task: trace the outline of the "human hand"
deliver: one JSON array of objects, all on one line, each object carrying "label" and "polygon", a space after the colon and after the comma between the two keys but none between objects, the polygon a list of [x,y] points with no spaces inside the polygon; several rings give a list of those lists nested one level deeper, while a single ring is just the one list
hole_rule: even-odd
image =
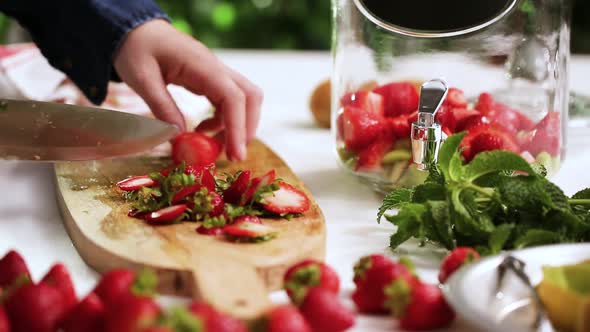
[{"label": "human hand", "polygon": [[225,65],[205,46],[191,37],[180,32],[163,20],[153,20],[139,26],[128,34],[114,59],[114,65],[120,78],[139,94],[145,101],[157,118],[177,125],[185,131],[185,122],[182,114],[166,88],[167,84],[176,84],[184,87],[194,93],[207,97],[216,109],[215,116],[205,124],[210,129],[218,130],[225,129],[226,153],[231,160],[243,160],[246,156],[246,145],[255,135],[260,115],[260,109],[263,97],[261,90],[240,74]]}]

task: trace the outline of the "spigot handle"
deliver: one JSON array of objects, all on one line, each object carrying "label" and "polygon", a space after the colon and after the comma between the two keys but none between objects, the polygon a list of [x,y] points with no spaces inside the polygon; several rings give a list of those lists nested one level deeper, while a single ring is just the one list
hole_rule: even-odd
[{"label": "spigot handle", "polygon": [[418,118],[416,122],[412,124],[411,135],[413,160],[417,165],[419,170],[427,170],[428,163],[436,162],[442,139],[442,130],[440,125],[435,122],[435,115],[442,105],[448,93],[448,88],[445,82],[439,79],[435,79],[424,83],[421,88],[421,92],[418,113]]}]

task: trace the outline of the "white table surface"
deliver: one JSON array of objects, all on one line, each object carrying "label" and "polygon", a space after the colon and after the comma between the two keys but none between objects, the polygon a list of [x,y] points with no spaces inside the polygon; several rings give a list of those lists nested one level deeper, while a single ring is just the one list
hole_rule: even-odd
[{"label": "white table surface", "polygon": [[[221,58],[263,88],[265,99],[258,136],[277,152],[312,191],[326,217],[328,232],[327,262],[338,271],[344,286],[342,296],[352,308],[349,296],[352,290],[352,265],[362,255],[377,253],[391,254],[387,248],[389,236],[393,229],[388,223],[377,224],[375,219],[380,197],[337,168],[331,133],[315,126],[308,108],[308,99],[311,91],[319,81],[330,76],[331,58],[328,52],[283,52],[233,51],[219,51]],[[60,261],[66,264],[72,273],[79,295],[87,294],[99,276],[81,260],[64,229],[56,203],[51,165],[45,164],[2,161],[0,165],[0,256],[10,249],[15,248],[22,253],[28,263],[34,278],[40,278],[54,262]],[[583,128],[569,133],[569,152],[560,173],[553,179],[569,194],[590,185],[590,177],[584,172],[590,162],[589,136],[583,135]],[[442,254],[441,250],[419,249],[411,244],[403,247],[414,258],[422,278],[435,282],[439,260]],[[573,90],[590,94],[590,57],[573,57],[571,76]],[[387,318],[359,316],[354,331],[395,331],[395,321]],[[459,319],[449,330],[456,331],[474,331]],[[285,298],[280,294],[275,294],[280,301]]]}]

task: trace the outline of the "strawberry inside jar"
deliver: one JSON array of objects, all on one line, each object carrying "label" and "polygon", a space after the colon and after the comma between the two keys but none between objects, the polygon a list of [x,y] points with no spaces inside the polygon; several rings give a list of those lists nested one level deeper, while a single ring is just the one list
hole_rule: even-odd
[{"label": "strawberry inside jar", "polygon": [[[428,173],[419,171],[412,162],[412,156],[410,139],[412,123],[417,120],[420,94],[420,84],[413,81],[400,81],[377,86],[370,90],[365,89],[346,93],[340,99],[340,111],[336,120],[338,154],[344,166],[358,174],[383,180],[395,186],[410,187],[422,182]],[[549,177],[560,168],[561,138],[561,121],[559,112],[548,112],[537,123],[520,111],[494,99],[490,93],[484,91],[470,103],[460,88],[450,88],[441,108],[436,115],[436,122],[441,125],[444,135],[448,136],[462,132],[466,132],[461,144],[463,162],[468,163],[478,154],[485,151],[504,150],[519,154],[530,163],[539,163],[545,167]]]}]

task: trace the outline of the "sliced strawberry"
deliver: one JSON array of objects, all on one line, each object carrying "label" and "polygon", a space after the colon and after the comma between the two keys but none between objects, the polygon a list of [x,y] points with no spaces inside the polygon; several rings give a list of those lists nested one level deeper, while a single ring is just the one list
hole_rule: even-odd
[{"label": "sliced strawberry", "polygon": [[535,122],[525,115],[523,113],[517,112],[518,118],[519,116],[519,121],[520,125],[519,129],[522,130],[528,131],[534,129],[535,125]]},{"label": "sliced strawberry", "polygon": [[201,190],[204,187],[200,184],[193,184],[195,185],[188,186],[183,188],[177,193],[173,196],[172,200],[172,204],[176,204],[181,202],[192,195]]},{"label": "sliced strawberry", "polygon": [[410,134],[411,128],[412,123],[417,121],[418,112],[414,112],[412,113],[406,114],[398,116],[399,117],[386,118],[383,127],[383,132],[386,137],[399,138],[404,138],[402,139],[410,138]]},{"label": "sliced strawberry", "polygon": [[467,100],[465,96],[463,91],[457,88],[452,87],[450,88],[449,88],[447,96],[445,100],[444,105],[448,107],[449,108],[467,108],[468,105]]},{"label": "sliced strawberry", "polygon": [[25,261],[19,253],[11,249],[0,261],[0,287],[4,288],[8,288],[19,279],[23,278],[29,280],[31,279],[30,273]]},{"label": "sliced strawberry", "polygon": [[466,161],[470,161],[479,153],[484,151],[503,150],[519,153],[520,149],[518,145],[512,136],[496,128],[489,126],[481,126],[469,132],[464,138],[460,146],[465,149],[463,155]]},{"label": "sliced strawberry", "polygon": [[388,117],[395,117],[401,115],[415,112],[418,108],[419,100],[419,94],[414,84],[410,82],[395,82],[377,87],[373,91],[383,96],[384,100],[384,114]]},{"label": "sliced strawberry", "polygon": [[243,215],[234,219],[233,223],[236,224],[244,222],[249,222],[253,223],[262,224],[262,220],[257,216],[247,215]]},{"label": "sliced strawberry", "polygon": [[223,227],[223,231],[228,239],[238,242],[253,242],[267,240],[273,237],[275,233],[271,227],[264,225],[252,222],[243,222],[229,225]]},{"label": "sliced strawberry", "polygon": [[64,332],[102,332],[104,329],[104,318],[106,313],[106,309],[101,299],[96,294],[92,292],[75,307],[68,314],[61,326]]},{"label": "sliced strawberry", "polygon": [[359,108],[347,106],[343,109],[341,125],[342,137],[348,150],[358,151],[372,142],[379,135],[382,130],[384,122],[383,117]]},{"label": "sliced strawberry", "polygon": [[269,184],[273,183],[276,177],[276,173],[274,169],[264,175],[260,177],[253,178],[250,185],[244,194],[242,198],[242,205],[247,204],[251,200],[258,189]]},{"label": "sliced strawberry", "polygon": [[130,191],[137,190],[143,187],[153,187],[157,183],[148,176],[134,176],[121,181],[116,184],[118,188],[124,191]]},{"label": "sliced strawberry", "polygon": [[152,212],[148,214],[144,217],[146,221],[154,223],[169,223],[174,221],[181,216],[185,212],[187,208],[187,204],[180,204],[171,206]]},{"label": "sliced strawberry", "polygon": [[479,113],[478,114],[474,114],[464,119],[459,123],[457,125],[455,132],[469,131],[470,130],[477,127],[484,125],[488,125],[490,124],[490,120],[485,116]]},{"label": "sliced strawberry", "polygon": [[237,177],[231,184],[229,188],[223,192],[223,197],[226,202],[232,204],[237,204],[241,201],[242,197],[247,190],[250,184],[250,180],[251,172],[247,170],[240,173]]},{"label": "sliced strawberry", "polygon": [[78,301],[75,291],[73,283],[70,275],[66,267],[62,263],[58,263],[53,266],[43,278],[40,282],[51,286],[55,288],[62,294],[62,298],[66,307],[68,311],[76,305]]},{"label": "sliced strawberry", "polygon": [[172,158],[176,164],[184,163],[199,166],[204,166],[215,163],[221,152],[222,147],[221,143],[214,139],[201,133],[195,132],[187,132],[179,135],[174,139],[172,147]]},{"label": "sliced strawberry", "polygon": [[284,182],[279,182],[279,189],[273,192],[273,195],[265,197],[262,203],[265,210],[275,213],[280,214],[292,213],[296,214],[305,212],[309,209],[310,205],[309,199],[303,192]]},{"label": "sliced strawberry", "polygon": [[561,127],[560,116],[558,112],[549,112],[536,126],[530,138],[530,141],[525,144],[523,149],[528,151],[535,156],[542,152],[546,152],[553,156],[559,155],[561,146]]},{"label": "sliced strawberry", "polygon": [[338,294],[340,287],[340,280],[335,270],[327,264],[315,260],[307,259],[289,268],[285,274],[284,279],[284,287],[292,302],[297,305],[301,305],[308,292],[311,288],[319,287]]},{"label": "sliced strawberry", "polygon": [[208,228],[203,225],[201,225],[196,229],[197,233],[204,235],[215,236],[219,236],[224,234],[223,227],[218,227]]},{"label": "sliced strawberry", "polygon": [[446,110],[447,114],[445,126],[449,128],[453,132],[457,132],[459,127],[463,125],[463,121],[464,122],[473,117],[480,115],[480,112],[476,110],[464,108],[450,108]]},{"label": "sliced strawberry", "polygon": [[481,93],[474,107],[475,109],[479,111],[483,114],[486,115],[487,113],[495,108],[495,102],[491,94],[489,93]]},{"label": "sliced strawberry", "polygon": [[203,187],[207,188],[209,192],[215,192],[216,186],[216,181],[214,176],[210,169],[211,168],[203,168],[197,177],[199,179],[200,183]]},{"label": "sliced strawberry", "polygon": [[210,198],[210,202],[212,206],[212,207],[211,211],[207,214],[211,217],[221,216],[224,212],[224,208],[225,204],[223,198],[216,192],[214,191],[209,193]]},{"label": "sliced strawberry", "polygon": [[341,102],[342,106],[349,106],[362,109],[363,110],[374,114],[380,116],[384,116],[384,101],[382,96],[376,93],[369,91],[359,91],[346,94],[341,98]]},{"label": "sliced strawberry", "polygon": [[498,128],[502,129],[506,132],[510,134],[515,135],[518,131],[520,127],[520,117],[518,112],[508,108],[497,108],[488,112],[486,116],[490,121],[490,124]]},{"label": "sliced strawberry", "polygon": [[360,172],[378,172],[382,170],[382,166],[381,163],[385,154],[391,150],[395,142],[395,139],[380,138],[359,152],[358,157],[358,161],[356,164],[356,170]]}]

